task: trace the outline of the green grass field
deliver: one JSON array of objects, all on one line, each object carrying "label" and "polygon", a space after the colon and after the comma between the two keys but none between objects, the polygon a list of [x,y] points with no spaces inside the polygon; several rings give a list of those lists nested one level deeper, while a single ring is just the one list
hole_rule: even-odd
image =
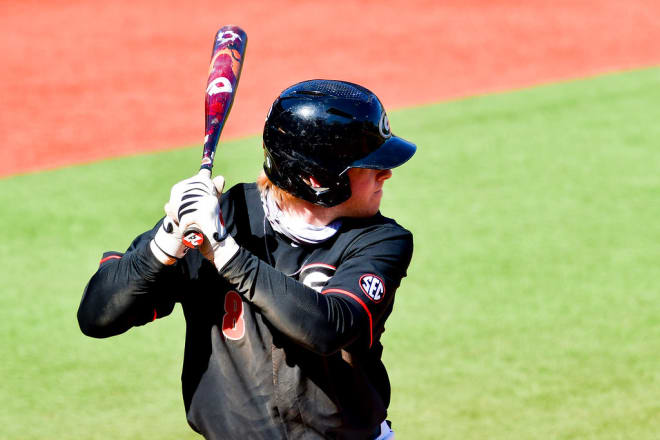
[{"label": "green grass field", "polygon": [[[660,149],[660,69],[654,68],[398,111],[390,115],[394,132],[417,142],[420,151],[410,163],[396,171],[387,186],[382,210],[415,232],[416,248],[408,278],[403,283],[385,334],[385,358],[394,388],[390,414],[399,439],[655,439],[660,431]],[[104,250],[124,250],[135,235],[151,227],[159,218],[171,184],[194,173],[202,151],[199,145],[179,150],[113,160],[0,180],[0,218],[5,233],[0,245],[2,292],[0,299],[0,333],[2,339],[0,439],[199,439],[187,426],[179,390],[185,324],[178,307],[171,317],[107,340],[92,340],[79,333],[75,315],[83,289]],[[225,172],[229,184],[253,179],[259,170],[260,142],[256,137],[222,144],[216,168]]]}]

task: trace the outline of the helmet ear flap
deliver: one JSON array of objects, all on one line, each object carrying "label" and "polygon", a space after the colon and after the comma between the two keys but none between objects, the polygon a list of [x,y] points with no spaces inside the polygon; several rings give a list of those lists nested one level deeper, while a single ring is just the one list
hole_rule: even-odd
[{"label": "helmet ear flap", "polygon": [[317,197],[322,194],[330,190],[330,187],[324,186],[315,178],[312,176],[307,177],[299,176],[299,178]]},{"label": "helmet ear flap", "polygon": [[314,194],[316,200],[314,203],[321,206],[328,207],[332,207],[344,202],[350,198],[352,194],[350,184],[350,180],[347,173],[344,173],[334,177],[329,181],[333,182],[325,185],[321,181],[317,182],[322,186],[318,188],[310,187],[310,193]]},{"label": "helmet ear flap", "polygon": [[309,173],[303,172],[299,174],[291,173],[288,177],[290,184],[286,191],[301,199],[309,201],[314,204],[326,207],[331,207],[339,204],[349,199],[351,194],[350,180],[346,172],[338,176],[332,175],[326,175],[317,169],[317,176],[313,176]]}]

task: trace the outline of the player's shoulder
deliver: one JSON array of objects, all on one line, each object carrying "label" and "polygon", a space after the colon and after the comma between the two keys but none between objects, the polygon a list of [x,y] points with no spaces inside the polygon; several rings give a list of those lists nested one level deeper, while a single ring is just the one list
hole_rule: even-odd
[{"label": "player's shoulder", "polygon": [[252,182],[253,183],[238,183],[234,185],[228,190],[225,191],[222,196],[223,199],[228,199],[234,202],[239,199],[250,199],[259,198],[259,192],[256,183]]},{"label": "player's shoulder", "polygon": [[406,253],[411,253],[413,245],[413,234],[409,230],[402,226],[393,219],[383,216],[380,212],[373,216],[368,218],[357,218],[345,219],[341,229],[342,241],[347,249],[356,250],[373,246],[386,247],[391,247],[399,252]]},{"label": "player's shoulder", "polygon": [[344,227],[342,229],[347,233],[353,235],[360,236],[364,235],[385,237],[392,236],[408,236],[412,238],[412,233],[393,219],[384,216],[379,211],[376,215],[366,218],[352,218],[344,219],[343,223]]},{"label": "player's shoulder", "polygon": [[238,183],[223,193],[221,204],[221,208],[228,231],[237,239],[237,234],[246,237],[252,234],[256,236],[263,233],[263,222],[264,214],[259,192],[255,183]]},{"label": "player's shoulder", "polygon": [[[244,211],[248,210],[250,206],[255,206],[255,202],[259,202],[260,198],[259,192],[255,183],[237,183],[228,190],[223,193],[221,201],[223,213],[226,214],[228,210],[235,210]],[[260,203],[256,203],[257,207],[261,205]]]}]

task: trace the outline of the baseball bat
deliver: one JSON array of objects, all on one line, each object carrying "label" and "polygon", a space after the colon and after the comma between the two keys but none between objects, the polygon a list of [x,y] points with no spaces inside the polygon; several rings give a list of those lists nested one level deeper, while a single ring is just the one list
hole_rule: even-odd
[{"label": "baseball bat", "polygon": [[[234,100],[243,64],[247,43],[247,33],[238,26],[228,25],[222,27],[217,31],[212,51],[208,74],[207,86],[205,94],[205,134],[203,152],[199,174],[211,176],[218,141]],[[188,247],[194,249],[199,247],[203,242],[203,235],[198,227],[194,225],[184,231],[182,242]]]}]

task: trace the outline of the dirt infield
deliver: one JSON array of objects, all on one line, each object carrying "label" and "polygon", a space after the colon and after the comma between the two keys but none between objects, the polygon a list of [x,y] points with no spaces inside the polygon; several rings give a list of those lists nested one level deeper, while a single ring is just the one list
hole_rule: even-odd
[{"label": "dirt infield", "polygon": [[4,30],[0,45],[4,60],[0,78],[2,150],[0,176],[56,167],[114,156],[202,143],[203,133],[203,95],[213,35],[221,24],[240,24],[248,33],[249,43],[239,91],[223,139],[259,133],[269,104],[281,89],[296,81],[312,78],[337,78],[358,82],[377,92],[389,109],[599,73],[659,64],[660,60],[660,2],[653,0],[515,1],[511,0],[446,2],[423,0],[313,2],[296,0],[265,2],[249,0],[235,3],[188,0],[184,6],[172,0],[118,1],[110,2],[49,0],[0,1],[0,27]]}]

